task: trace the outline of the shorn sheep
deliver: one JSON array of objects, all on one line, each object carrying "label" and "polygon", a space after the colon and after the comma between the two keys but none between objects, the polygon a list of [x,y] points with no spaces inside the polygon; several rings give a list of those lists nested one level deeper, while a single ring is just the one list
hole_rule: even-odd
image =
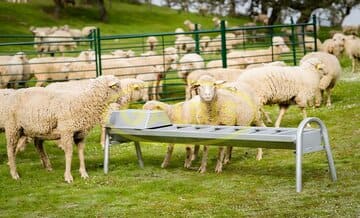
[{"label": "shorn sheep", "polygon": [[[326,106],[330,107],[331,105],[331,91],[335,86],[335,85],[339,78],[342,70],[339,62],[336,56],[323,52],[313,52],[305,55],[300,61],[300,66],[309,59],[314,58],[318,58],[324,65],[324,70],[325,74],[320,80],[319,87],[322,93],[322,98],[324,95],[325,91],[327,95]],[[320,106],[320,102],[315,102],[315,106]],[[318,100],[320,99],[316,99],[314,100]]]},{"label": "shorn sheep", "polygon": [[17,143],[22,136],[26,136],[34,138],[36,144],[42,144],[44,140],[58,140],[59,146],[64,150],[65,154],[66,166],[64,176],[66,182],[70,183],[74,180],[71,174],[71,165],[73,149],[73,144],[77,144],[80,164],[80,173],[82,178],[89,178],[85,168],[84,151],[85,144],[84,139],[88,132],[93,126],[101,121],[102,116],[109,104],[119,98],[119,94],[121,91],[120,81],[113,76],[102,76],[95,79],[81,92],[73,93],[66,91],[56,91],[38,87],[19,90],[10,98],[5,103],[9,108],[6,114],[8,118],[5,122],[5,129],[7,144],[7,150],[9,162],[10,172],[13,179],[19,179],[19,175],[16,169],[15,158],[15,152]]},{"label": "shorn sheep", "polygon": [[306,107],[309,106],[309,102],[313,102],[313,99],[321,99],[321,96],[319,86],[320,80],[324,74],[324,65],[320,59],[312,58],[303,62],[301,66],[291,67],[282,67],[274,66],[260,67],[247,70],[242,73],[237,80],[237,82],[245,83],[255,87],[255,94],[259,99],[260,105],[273,104],[278,104],[280,107],[280,113],[275,123],[275,127],[279,127],[283,116],[291,103],[295,103],[302,110],[304,119],[307,117],[306,111]]},{"label": "shorn sheep", "polygon": [[[222,83],[222,81],[216,81],[212,76],[204,75],[193,85],[198,88],[199,95],[193,98],[200,98],[200,103],[196,112],[196,118],[197,124],[218,125],[235,125],[248,126],[252,124],[262,126],[263,124],[259,115],[259,104],[256,97],[255,97],[250,89],[250,86],[245,84],[236,88],[238,89],[224,89],[218,88],[218,85]],[[219,147],[219,151],[217,163],[215,170],[218,174],[222,171],[222,167],[225,160],[225,151],[223,147]],[[205,144],[200,169],[199,167],[199,172],[203,173],[206,171],[208,154],[208,148]],[[259,149],[258,157],[262,156],[262,151]]]}]

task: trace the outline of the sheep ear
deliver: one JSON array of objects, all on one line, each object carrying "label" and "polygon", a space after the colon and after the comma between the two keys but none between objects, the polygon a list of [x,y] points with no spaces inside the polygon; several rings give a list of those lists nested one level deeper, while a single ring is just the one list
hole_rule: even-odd
[{"label": "sheep ear", "polygon": [[139,84],[134,84],[133,87],[135,90],[139,90],[140,88]]},{"label": "sheep ear", "polygon": [[114,88],[118,86],[119,87],[120,87],[120,83],[119,85],[116,81],[110,81],[109,83],[109,87],[112,88]]},{"label": "sheep ear", "polygon": [[322,64],[319,63],[315,65],[316,70],[322,70],[323,69]]}]

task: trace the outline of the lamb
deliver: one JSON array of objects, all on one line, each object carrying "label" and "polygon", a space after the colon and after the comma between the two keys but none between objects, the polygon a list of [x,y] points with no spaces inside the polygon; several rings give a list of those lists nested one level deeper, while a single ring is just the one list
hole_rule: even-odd
[{"label": "lamb", "polygon": [[205,66],[204,59],[199,55],[195,53],[190,53],[192,54],[187,54],[182,57],[179,61],[179,65],[177,68],[179,69],[178,74],[179,78],[183,79],[186,83],[187,80],[187,77],[190,72],[197,69],[201,69],[205,68]]},{"label": "lamb", "polygon": [[333,40],[334,40],[336,45],[340,47],[341,52],[345,52],[349,57],[352,61],[352,68],[351,72],[354,73],[355,71],[356,66],[356,62],[360,60],[360,38],[353,35],[345,35],[338,33],[333,36]]},{"label": "lamb", "polygon": [[[209,75],[203,75],[193,86],[198,87],[199,95],[193,98],[200,98],[200,103],[196,112],[196,118],[197,124],[220,125],[235,125],[248,126],[252,124],[263,126],[262,122],[259,115],[259,103],[251,90],[250,85],[242,84],[237,86],[236,89],[219,89],[218,86],[221,82],[217,81]],[[215,172],[220,173],[224,162],[225,155],[223,147],[219,147],[219,153]],[[206,170],[208,151],[208,146],[204,146],[203,155],[199,172],[204,173]],[[259,149],[258,157],[262,156],[262,151]]]},{"label": "lamb", "polygon": [[5,88],[9,86],[16,88],[19,83],[23,83],[31,77],[30,74],[29,63],[26,55],[22,52],[19,52],[12,56],[0,56],[0,88]]},{"label": "lamb", "polygon": [[[171,105],[161,102],[152,100],[147,102],[143,105],[143,109],[148,110],[161,110],[166,112],[170,120],[174,124],[196,124],[195,113],[197,109],[197,105],[200,103],[198,97],[193,99]],[[191,164],[190,165],[191,161],[196,159],[197,152],[199,148],[196,146],[193,154],[192,150],[190,146],[186,146],[186,153],[187,153],[184,165],[185,168],[190,168]],[[162,168],[166,168],[169,164],[172,155],[174,144],[169,144],[166,155],[161,165]]]},{"label": "lamb", "polygon": [[[195,24],[193,23],[189,20],[185,20],[184,23],[184,24],[188,29],[190,31],[195,31]],[[198,30],[202,29],[201,28],[201,26],[199,23],[198,25]]]},{"label": "lamb", "polygon": [[269,62],[276,61],[280,59],[280,54],[289,52],[291,50],[286,45],[283,38],[276,36],[278,37],[273,37],[272,42],[273,40],[273,47],[270,46],[268,49],[249,50],[245,51],[234,51],[230,52],[227,56],[229,60],[234,60],[238,62],[238,65],[245,67],[246,65],[258,63],[264,63]]},{"label": "lamb", "polygon": [[156,46],[158,43],[158,39],[154,36],[149,36],[146,41],[146,43],[148,47],[148,48],[150,51],[154,51]]},{"label": "lamb", "polygon": [[[336,56],[329,54],[325,52],[313,52],[305,55],[300,61],[300,66],[305,62],[310,59],[313,58],[318,58],[324,65],[324,72],[326,73],[320,80],[319,87],[321,91],[322,97],[323,97],[325,91],[326,91],[327,97],[326,106],[330,107],[331,105],[331,91],[335,86],[335,85],[339,78],[342,70],[339,62]],[[315,106],[320,106],[320,102],[315,102]]]},{"label": "lamb", "polygon": [[291,103],[296,103],[303,113],[303,117],[306,118],[306,108],[313,99],[321,99],[321,96],[319,87],[320,79],[325,75],[324,68],[324,64],[318,58],[312,58],[303,62],[301,66],[289,67],[270,66],[264,67],[260,67],[247,70],[240,75],[237,81],[248,84],[254,87],[255,94],[259,99],[260,105],[273,104],[278,104],[280,107],[280,113],[275,123],[275,127],[279,127],[283,116]]},{"label": "lamb", "polygon": [[20,178],[16,168],[14,151],[20,138],[24,136],[35,138],[35,143],[42,144],[44,140],[59,140],[59,145],[65,152],[66,167],[64,177],[66,182],[70,183],[74,180],[71,174],[71,165],[73,146],[74,142],[78,147],[80,165],[80,173],[82,178],[89,178],[85,168],[84,153],[84,149],[85,145],[84,140],[88,132],[93,126],[101,121],[102,115],[109,104],[119,98],[119,93],[121,90],[120,81],[113,76],[102,76],[93,80],[83,91],[75,93],[71,93],[67,91],[56,91],[38,87],[30,88],[19,90],[10,98],[5,102],[9,109],[5,114],[9,117],[5,122],[5,129],[7,144],[7,150],[11,177],[16,180]]},{"label": "lamb", "polygon": [[[214,26],[215,29],[219,29],[221,25],[221,20],[217,17],[213,17],[212,22],[213,20]],[[228,22],[226,20],[225,22],[225,28],[229,27],[228,26]]]}]

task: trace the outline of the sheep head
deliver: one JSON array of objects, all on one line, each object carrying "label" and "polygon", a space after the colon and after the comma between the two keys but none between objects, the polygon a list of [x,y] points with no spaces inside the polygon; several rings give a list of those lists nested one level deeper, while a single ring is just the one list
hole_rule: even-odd
[{"label": "sheep head", "polygon": [[275,36],[274,38],[273,36],[272,42],[273,46],[279,50],[279,53],[285,53],[290,52],[290,50],[288,46],[286,44],[283,38],[279,36]]},{"label": "sheep head", "polygon": [[200,77],[198,81],[192,84],[192,88],[194,89],[198,89],[198,92],[200,97],[202,101],[206,102],[210,102],[214,100],[216,96],[216,92],[217,86],[224,83],[226,81],[217,81],[212,77],[208,75],[204,75]]}]

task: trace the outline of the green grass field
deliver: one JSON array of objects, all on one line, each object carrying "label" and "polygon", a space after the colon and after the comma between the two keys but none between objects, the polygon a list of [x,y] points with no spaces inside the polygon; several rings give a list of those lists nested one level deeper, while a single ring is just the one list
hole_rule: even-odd
[{"label": "green grass field", "polygon": [[[64,183],[63,177],[65,166],[64,152],[52,142],[44,143],[54,169],[51,173],[43,169],[33,144],[29,144],[24,152],[19,153],[17,157],[17,166],[21,179],[16,181],[11,178],[7,164],[5,133],[0,133],[0,217],[184,217],[360,217],[360,73],[350,74],[350,61],[344,57],[341,61],[344,72],[333,93],[333,104],[331,108],[324,107],[308,110],[308,116],[316,116],[323,120],[328,127],[333,154],[338,175],[338,181],[334,183],[330,181],[325,154],[321,152],[305,155],[303,169],[303,193],[295,193],[295,156],[292,151],[264,149],[264,160],[255,161],[256,149],[238,148],[234,149],[232,162],[224,167],[223,173],[219,174],[214,173],[217,151],[216,146],[210,149],[207,174],[200,174],[193,170],[184,169],[185,147],[181,145],[176,146],[172,160],[167,169],[161,169],[160,165],[166,152],[166,144],[148,143],[141,144],[145,165],[144,169],[138,168],[134,145],[130,143],[115,146],[111,148],[109,175],[103,175],[103,152],[99,142],[101,128],[97,127],[91,131],[86,140],[86,165],[90,178],[86,180],[81,179],[78,170],[79,163],[76,150],[74,149],[72,172],[75,181],[71,184]],[[110,23],[104,24],[96,22],[97,10],[89,8],[70,8],[58,22],[49,13],[53,1],[32,0],[30,5],[16,5],[0,2],[0,16],[1,34],[26,34],[30,25],[45,26],[68,24],[78,27],[89,25],[98,25],[108,34],[116,34],[172,31],[182,23],[184,19],[190,18],[210,27],[211,23],[210,17],[202,17],[192,14],[180,14],[168,9],[153,7],[150,12],[146,6],[138,6],[114,2],[110,11]],[[296,127],[302,118],[299,108],[292,106],[281,123],[285,127]],[[265,108],[269,111],[274,121],[279,110],[274,106]],[[234,23],[246,23],[244,19],[229,19]],[[199,160],[192,165],[199,166]]]}]

